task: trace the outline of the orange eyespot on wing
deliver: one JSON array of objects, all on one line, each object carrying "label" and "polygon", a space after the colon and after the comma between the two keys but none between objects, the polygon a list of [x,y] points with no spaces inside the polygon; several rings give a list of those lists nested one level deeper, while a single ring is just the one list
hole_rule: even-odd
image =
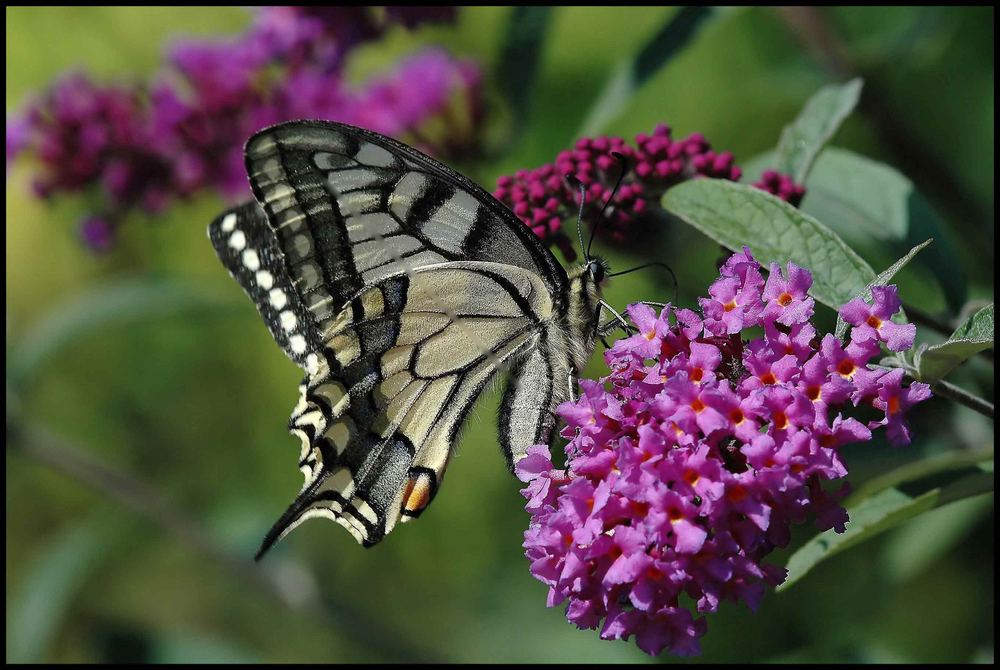
[{"label": "orange eyespot on wing", "polygon": [[428,506],[435,492],[435,478],[431,472],[411,472],[404,494],[402,508],[403,522],[416,517]]}]

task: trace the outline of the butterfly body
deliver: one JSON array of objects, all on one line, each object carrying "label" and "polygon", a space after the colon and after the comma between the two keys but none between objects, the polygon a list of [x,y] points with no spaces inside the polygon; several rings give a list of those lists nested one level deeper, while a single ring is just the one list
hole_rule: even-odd
[{"label": "butterfly body", "polygon": [[256,201],[229,211],[211,224],[208,233],[222,261],[253,300],[278,344],[306,371],[288,427],[302,442],[299,466],[306,478],[302,491],[264,540],[261,553],[307,518],[323,515],[343,525],[366,547],[378,542],[399,522],[417,517],[435,496],[465,418],[488,383],[505,370],[510,375],[500,410],[500,444],[511,467],[534,444],[549,442],[555,423],[554,407],[570,397],[572,380],[591,355],[598,329],[603,264],[595,260],[567,274],[551,254],[509,210],[473,182],[406,145],[362,129],[336,123],[300,121],[265,129],[247,141],[246,164]]}]

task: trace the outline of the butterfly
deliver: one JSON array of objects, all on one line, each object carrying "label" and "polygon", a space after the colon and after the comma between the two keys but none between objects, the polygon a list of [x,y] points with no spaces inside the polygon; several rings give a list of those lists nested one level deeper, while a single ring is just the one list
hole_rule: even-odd
[{"label": "butterfly", "polygon": [[608,325],[600,323],[607,264],[585,252],[586,262],[568,273],[511,210],[469,179],[411,147],[365,129],[324,121],[292,121],[259,131],[245,144],[245,163],[255,200],[225,212],[210,224],[209,236],[221,261],[256,305],[276,342],[305,373],[288,427],[301,441],[299,466],[306,479],[300,493],[264,538],[258,557],[307,518],[328,517],[343,526],[364,546],[374,546],[399,523],[419,517],[437,493],[464,420],[490,380],[505,370],[509,375],[499,414],[499,439],[509,467],[525,456],[529,446],[550,441],[554,432],[556,407],[572,395],[577,371],[582,370]]}]

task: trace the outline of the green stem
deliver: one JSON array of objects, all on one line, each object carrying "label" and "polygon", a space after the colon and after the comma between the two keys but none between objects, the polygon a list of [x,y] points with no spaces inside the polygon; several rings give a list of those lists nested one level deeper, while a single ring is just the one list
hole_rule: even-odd
[{"label": "green stem", "polygon": [[961,404],[991,419],[994,419],[994,404],[967,391],[953,384],[944,381],[940,381],[932,385],[932,390],[934,394]]},{"label": "green stem", "polygon": [[908,303],[903,303],[903,310],[912,322],[918,325],[926,327],[937,332],[947,338],[951,336],[954,331],[954,327],[946,321],[932,315]]},{"label": "green stem", "polygon": [[[946,338],[950,338],[956,328],[946,321],[941,319],[907,303],[903,303],[903,309],[905,313],[914,324],[926,327],[937,332]],[[978,355],[987,360],[993,363],[993,353],[992,348],[978,352]]]}]

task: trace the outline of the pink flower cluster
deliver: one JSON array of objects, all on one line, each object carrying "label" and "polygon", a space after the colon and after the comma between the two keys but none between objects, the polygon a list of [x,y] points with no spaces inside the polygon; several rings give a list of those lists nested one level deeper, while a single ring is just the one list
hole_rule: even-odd
[{"label": "pink flower cluster", "polygon": [[[633,231],[629,228],[652,207],[657,207],[661,196],[670,187],[690,178],[709,177],[739,181],[742,170],[736,166],[731,152],[716,153],[701,133],[695,133],[683,139],[673,139],[669,126],[660,123],[651,134],[638,134],[632,146],[619,137],[581,138],[573,149],[559,153],[554,162],[531,170],[520,170],[513,175],[500,177],[493,195],[503,202],[548,245],[558,246],[569,259],[576,257],[572,244],[561,228],[565,219],[577,216],[580,204],[580,191],[566,182],[565,177],[570,174],[586,187],[586,202],[583,212],[584,220],[593,226],[621,173],[621,163],[611,154],[618,153],[624,157],[628,170],[601,226],[602,232],[616,242],[623,242]],[[787,200],[797,196],[796,205],[804,193],[803,187],[795,185],[789,178],[779,175],[789,185],[785,192],[766,181],[754,184]]]},{"label": "pink flower cluster", "polygon": [[[767,587],[783,582],[785,569],[762,562],[773,549],[788,544],[791,526],[814,516],[819,527],[843,532],[848,515],[839,503],[847,488],[827,492],[822,482],[844,478],[848,470],[838,451],[843,444],[871,440],[873,429],[885,425],[889,439],[899,445],[910,441],[904,412],[930,395],[927,384],[902,385],[902,370],[885,371],[868,366],[883,344],[896,351],[912,347],[915,327],[888,320],[900,308],[895,287],[875,287],[872,304],[856,299],[841,310],[853,329],[846,344],[829,333],[820,339],[812,323],[811,273],[789,262],[786,273],[773,263],[766,278],[748,250],[731,256],[700,305],[702,313],[668,306],[659,313],[640,303],[627,309],[638,333],[615,343],[605,354],[611,373],[599,381],[581,381],[582,396],[558,408],[567,425],[566,468],[556,468],[546,446],[534,446],[516,467],[532,518],[523,542],[533,575],[549,587],[548,606],[568,602],[566,617],[581,628],[599,628],[602,639],[627,639],[634,634],[639,647],[648,653],[697,654],[707,626],[704,614],[715,612],[724,599],[757,607]],[[846,413],[865,404],[884,415],[865,424]],[[746,341],[742,336],[751,327],[763,333]]]},{"label": "pink flower cluster", "polygon": [[762,174],[760,180],[754,183],[753,186],[766,191],[788,202],[794,206],[798,206],[805,195],[805,187],[794,182],[792,178],[773,170],[765,170]]},{"label": "pink flower cluster", "polygon": [[355,124],[407,140],[433,153],[444,154],[469,148],[475,136],[434,131],[443,127],[477,128],[481,113],[480,72],[472,63],[457,60],[440,49],[428,49],[401,62],[395,70],[356,89],[342,79],[343,59],[355,45],[379,37],[392,22],[410,26],[426,21],[452,19],[454,9],[389,7],[378,13],[369,7],[264,7],[249,30],[235,38],[178,41],[169,51],[166,66],[149,85],[98,85],[79,72],[63,77],[18,115],[7,119],[7,163],[23,151],[33,153],[38,160],[34,189],[41,198],[69,192],[97,192],[101,204],[97,213],[87,215],[81,223],[81,236],[92,249],[109,249],[125,215],[134,208],[157,214],[175,198],[186,198],[208,188],[233,201],[249,196],[241,149],[247,138],[262,127],[293,118],[323,118]]}]

